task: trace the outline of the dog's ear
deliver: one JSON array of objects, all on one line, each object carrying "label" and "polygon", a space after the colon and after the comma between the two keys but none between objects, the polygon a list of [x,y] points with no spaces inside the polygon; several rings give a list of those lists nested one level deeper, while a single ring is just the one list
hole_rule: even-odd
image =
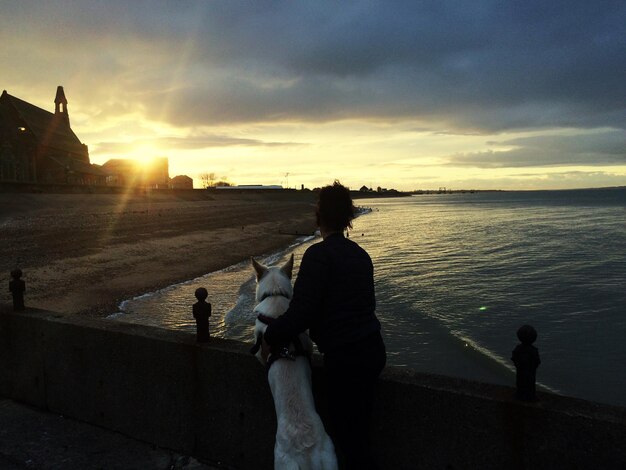
[{"label": "dog's ear", "polygon": [[264,266],[259,263],[252,257],[251,258],[251,262],[254,269],[256,273],[257,280],[260,280],[267,271],[268,269]]},{"label": "dog's ear", "polygon": [[282,272],[284,272],[290,280],[292,277],[293,268],[294,262],[294,254],[292,253],[290,258],[288,262],[280,268]]}]

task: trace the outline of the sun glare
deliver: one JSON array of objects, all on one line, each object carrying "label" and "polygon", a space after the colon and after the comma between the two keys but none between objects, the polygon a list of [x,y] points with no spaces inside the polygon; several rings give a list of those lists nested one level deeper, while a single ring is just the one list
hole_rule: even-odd
[{"label": "sun glare", "polygon": [[160,149],[156,148],[158,147],[152,143],[148,142],[141,142],[143,143],[133,145],[133,159],[140,161],[147,161],[151,160],[154,156]]}]

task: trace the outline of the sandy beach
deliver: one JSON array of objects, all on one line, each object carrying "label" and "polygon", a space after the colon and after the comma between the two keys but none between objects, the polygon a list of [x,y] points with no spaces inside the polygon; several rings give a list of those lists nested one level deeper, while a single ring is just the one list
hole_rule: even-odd
[{"label": "sandy beach", "polygon": [[313,195],[308,192],[234,192],[208,193],[202,190],[185,193],[154,192],[140,195],[130,194],[0,194],[0,278],[5,285],[0,296],[0,304],[12,302],[8,287],[10,271],[16,267],[22,269],[26,286],[25,303],[29,306],[67,313],[78,313],[102,316],[115,312],[120,301],[159,288],[196,277],[234,264],[254,255],[266,254],[287,245],[296,238],[296,233],[310,233],[314,230]]}]

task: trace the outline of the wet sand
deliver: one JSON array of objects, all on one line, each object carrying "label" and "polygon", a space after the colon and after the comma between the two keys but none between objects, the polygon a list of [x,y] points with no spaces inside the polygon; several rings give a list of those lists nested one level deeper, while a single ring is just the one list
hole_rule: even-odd
[{"label": "wet sand", "polygon": [[0,280],[5,286],[0,292],[0,305],[10,303],[11,297],[8,288],[11,270],[18,266],[23,270],[26,287],[25,299],[26,305],[55,311],[103,316],[116,311],[119,301],[230,266],[251,256],[266,254],[289,244],[296,238],[295,233],[310,233],[314,230],[313,195],[307,192],[227,192],[210,194],[202,191],[184,194],[153,193],[145,195],[76,194],[0,194]]}]

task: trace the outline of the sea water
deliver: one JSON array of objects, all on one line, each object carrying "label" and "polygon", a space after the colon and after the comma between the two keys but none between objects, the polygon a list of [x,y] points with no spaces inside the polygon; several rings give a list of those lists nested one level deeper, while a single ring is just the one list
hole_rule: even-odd
[{"label": "sea water", "polygon": [[[476,193],[420,195],[403,198],[360,200],[356,203],[373,208],[371,213],[357,218],[349,236],[368,251],[374,262],[378,317],[381,321],[390,365],[410,367],[420,371],[508,385],[514,384],[514,370],[509,356],[517,343],[516,330],[523,324],[532,324],[538,332],[537,345],[542,361],[537,374],[538,382],[553,392],[626,407],[626,373],[622,370],[626,357],[626,189],[599,190]],[[250,343],[254,321],[254,276],[248,260],[229,268],[124,302],[115,319],[195,332],[191,308],[196,287],[207,287],[213,308],[211,334]],[[320,239],[302,239],[280,253],[259,254],[259,260],[267,264],[283,263],[292,251],[296,258],[296,271],[304,250]]]}]

